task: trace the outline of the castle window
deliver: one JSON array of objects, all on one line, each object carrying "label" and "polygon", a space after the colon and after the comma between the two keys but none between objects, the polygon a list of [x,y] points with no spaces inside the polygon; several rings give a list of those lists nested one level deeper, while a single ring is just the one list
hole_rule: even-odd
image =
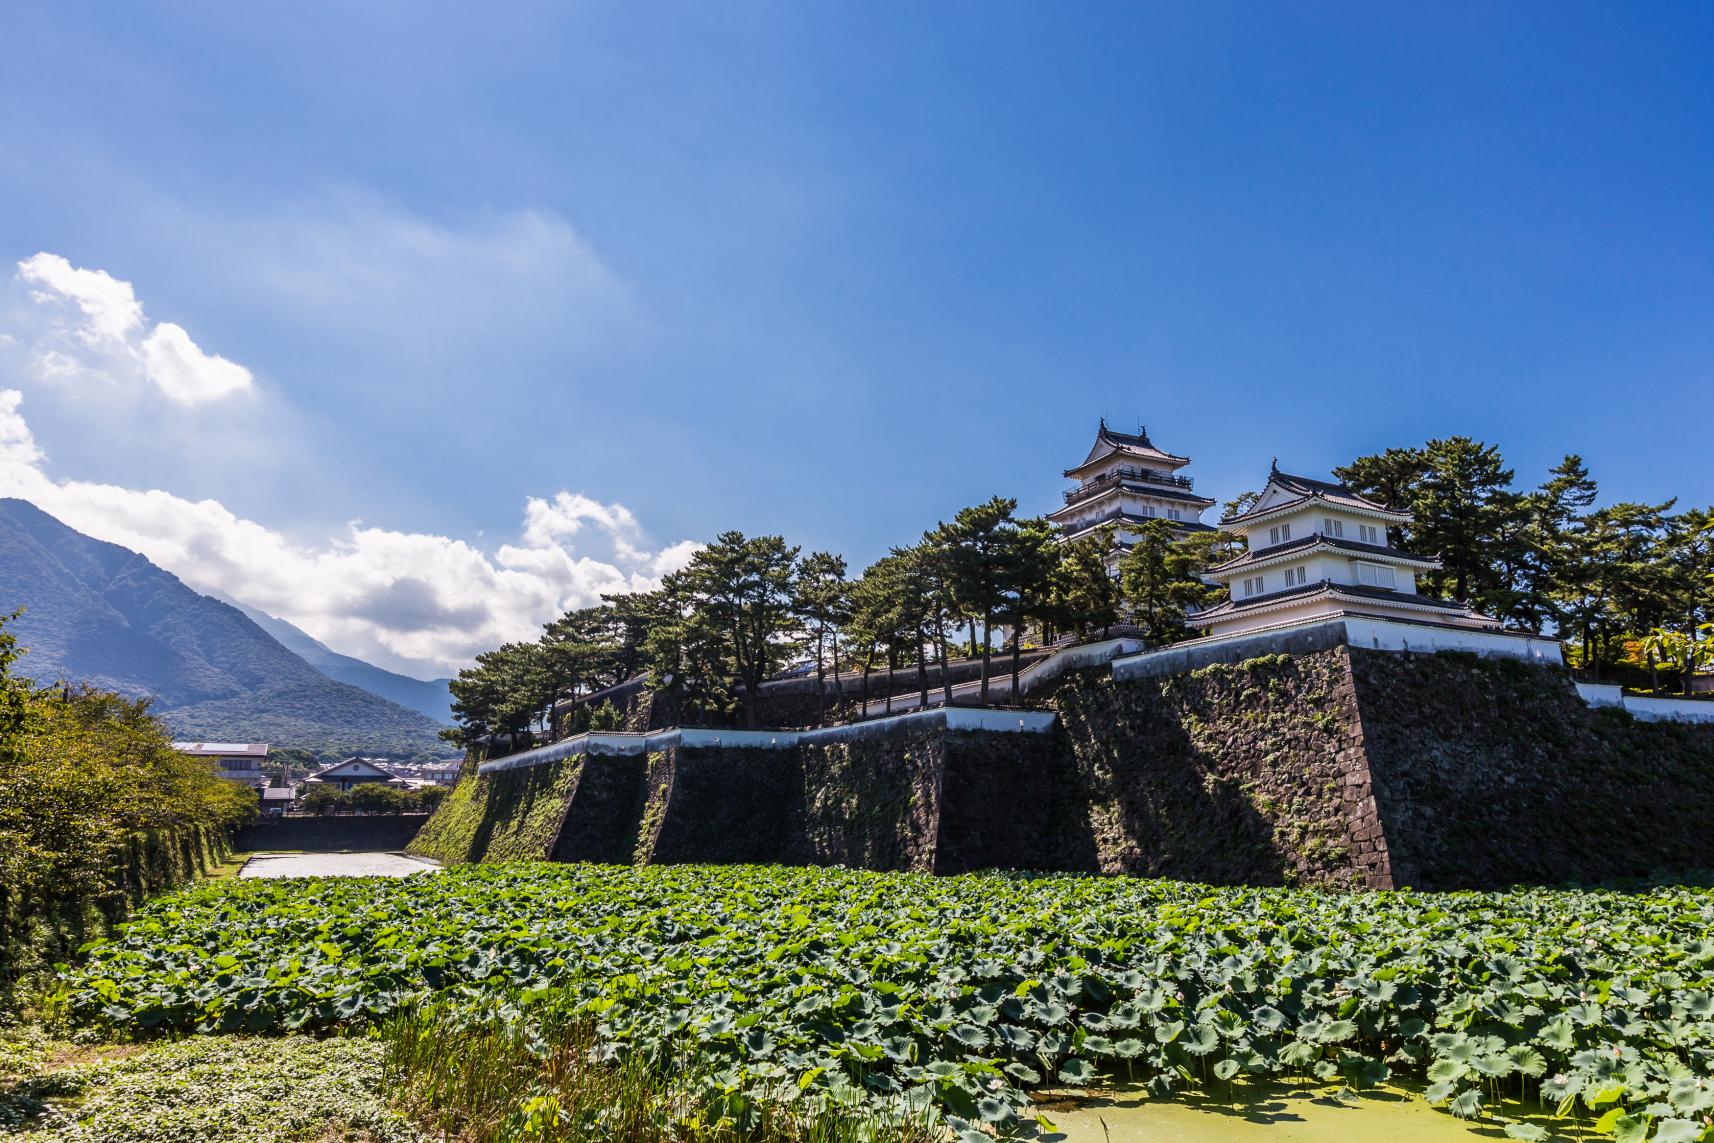
[{"label": "castle window", "polygon": [[1372,544],[1379,544],[1378,531],[1376,527],[1369,525],[1359,525],[1359,534],[1361,542]]},{"label": "castle window", "polygon": [[1262,593],[1264,580],[1262,576],[1246,578],[1243,582],[1243,592],[1246,597],[1256,595]]},{"label": "castle window", "polygon": [[1388,589],[1396,589],[1396,577],[1394,569],[1380,565],[1358,562],[1355,566],[1358,584]]},{"label": "castle window", "polygon": [[1270,528],[1270,546],[1276,545],[1291,540],[1290,524],[1283,524]]},{"label": "castle window", "polygon": [[1324,518],[1324,530],[1323,534],[1326,536],[1343,538],[1343,526],[1342,521],[1332,518]]}]

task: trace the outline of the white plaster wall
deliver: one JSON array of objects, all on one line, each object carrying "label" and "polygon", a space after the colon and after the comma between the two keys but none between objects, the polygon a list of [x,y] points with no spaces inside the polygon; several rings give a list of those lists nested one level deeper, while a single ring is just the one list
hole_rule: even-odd
[{"label": "white plaster wall", "polygon": [[1447,650],[1467,651],[1490,657],[1516,658],[1556,667],[1564,662],[1561,647],[1557,640],[1538,635],[1429,626],[1352,616],[1344,620],[1350,645],[1357,648],[1420,652],[1435,652]]},{"label": "white plaster wall", "polygon": [[1449,650],[1466,651],[1490,657],[1514,658],[1545,665],[1560,665],[1563,660],[1559,642],[1541,635],[1470,630],[1357,616],[1318,613],[1311,608],[1331,607],[1336,610],[1339,605],[1321,601],[1311,606],[1271,613],[1279,618],[1263,627],[1238,630],[1215,630],[1210,636],[1115,660],[1112,668],[1115,679],[1148,676],[1147,664],[1153,659],[1164,659],[1192,650],[1216,649],[1225,644],[1272,633],[1283,634],[1324,624],[1343,624],[1346,643],[1354,648],[1431,653]]},{"label": "white plaster wall", "polygon": [[1044,732],[1054,725],[1057,715],[1047,712],[952,707],[917,711],[856,723],[803,731],[672,728],[646,733],[584,733],[561,741],[479,765],[478,772],[485,774],[535,766],[584,755],[641,755],[677,747],[788,748],[803,743],[851,741],[885,734],[906,725],[922,724],[953,730],[979,730],[993,732]]},{"label": "white plaster wall", "polygon": [[1647,721],[1676,721],[1714,724],[1714,701],[1674,698],[1623,695],[1623,707],[1636,718]]},{"label": "white plaster wall", "polygon": [[1615,685],[1578,682],[1574,684],[1578,693],[1590,707],[1619,706],[1624,706],[1624,696],[1621,686]]}]

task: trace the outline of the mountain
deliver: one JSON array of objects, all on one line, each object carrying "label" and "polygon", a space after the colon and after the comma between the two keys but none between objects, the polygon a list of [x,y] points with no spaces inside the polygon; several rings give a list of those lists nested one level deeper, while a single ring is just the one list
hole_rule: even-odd
[{"label": "mountain", "polygon": [[449,679],[422,680],[382,669],[360,659],[335,652],[290,622],[235,602],[235,606],[272,637],[328,677],[366,690],[407,708],[423,713],[443,725],[451,725]]},{"label": "mountain", "polygon": [[0,498],[0,614],[22,605],[27,612],[9,626],[29,652],[17,663],[17,671],[43,683],[64,679],[85,682],[134,697],[151,697],[155,713],[182,739],[263,741],[325,753],[354,752],[402,757],[446,752],[434,719],[361,688],[329,677],[275,639],[237,608],[196,592],[136,552],[80,534],[24,500]]}]

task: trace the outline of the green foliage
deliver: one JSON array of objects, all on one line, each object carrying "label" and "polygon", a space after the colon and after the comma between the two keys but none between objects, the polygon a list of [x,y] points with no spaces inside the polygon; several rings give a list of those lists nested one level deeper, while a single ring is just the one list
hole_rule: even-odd
[{"label": "green foliage", "polygon": [[148,880],[135,870],[141,838],[194,837],[240,823],[255,813],[255,794],[219,777],[211,763],[176,752],[164,728],[148,712],[147,703],[85,688],[61,687],[39,690],[8,673],[17,650],[0,619],[0,950],[0,984],[10,983],[25,943],[23,934],[37,921],[87,903],[116,910]]},{"label": "green foliage", "polygon": [[1415,524],[1394,530],[1398,545],[1438,558],[1443,567],[1419,577],[1421,591],[1459,599],[1517,626],[1550,628],[1572,643],[1584,667],[1620,662],[1627,644],[1663,628],[1693,645],[1703,624],[1714,621],[1714,522],[1707,508],[1671,514],[1672,504],[1618,503],[1596,508],[1597,486],[1580,457],[1568,454],[1535,491],[1514,490],[1513,475],[1495,446],[1457,436],[1359,458],[1334,472],[1339,478],[1373,499],[1413,511]]},{"label": "green foliage", "polygon": [[309,784],[299,799],[300,808],[306,812],[322,816],[343,813],[398,814],[432,813],[447,796],[448,788],[432,786],[415,789],[393,786],[382,781],[355,784],[349,791],[341,791],[335,786],[323,783]]},{"label": "green foliage", "polygon": [[1058,626],[1076,631],[1095,631],[1104,639],[1110,627],[1119,621],[1122,598],[1121,584],[1110,568],[1119,556],[1114,525],[1107,524],[1082,537],[1066,543],[1052,582],[1053,620]]},{"label": "green foliage", "polygon": [[[51,1140],[88,1140],[92,1143],[279,1143],[360,1139],[372,1143],[423,1143],[427,1138],[390,1106],[384,1078],[384,1046],[369,1040],[343,1039],[220,1037],[157,1045],[139,1053],[36,1074],[12,1086],[10,1105],[34,1113],[17,1137],[19,1143],[47,1143]],[[0,1117],[9,1102],[0,1098]]]},{"label": "green foliage", "polygon": [[1154,519],[1137,526],[1134,544],[1121,561],[1120,572],[1126,603],[1134,623],[1143,629],[1150,641],[1159,644],[1184,639],[1189,633],[1185,623],[1187,609],[1205,602],[1207,591],[1197,575],[1202,569],[1194,550],[1175,540],[1170,524],[1166,520]]},{"label": "green foliage", "polygon": [[462,778],[406,848],[412,853],[435,858],[444,864],[514,859],[544,859],[550,856],[568,802],[578,780],[582,763],[570,758],[553,764],[506,771],[487,776],[469,775]]},{"label": "green foliage", "polygon": [[818,1095],[850,1094],[883,1111],[930,1104],[956,1129],[983,1119],[1012,1123],[1026,1108],[1023,1086],[1064,1073],[1083,1083],[1095,1068],[1123,1068],[1167,1086],[1232,1070],[1369,1084],[1391,1075],[1426,1078],[1430,1097],[1462,1114],[1489,1113],[1517,1095],[1599,1115],[1616,1108],[1669,1138],[1673,1119],[1706,1113],[1710,1097],[1699,1080],[1714,1066],[1714,891],[1337,894],[1062,876],[932,877],[825,869],[504,865],[460,868],[399,881],[213,882],[155,903],[68,979],[63,997],[75,1017],[129,1031],[325,1027],[381,1021],[429,992],[485,1021],[497,1013],[529,1032],[587,1022],[611,1051],[657,1063],[692,1054],[755,1099],[789,1080]]},{"label": "green foliage", "polygon": [[388,1082],[417,1120],[433,1127],[438,1136],[474,1141],[529,1139],[549,1143],[607,1139],[641,1143],[794,1143],[930,1143],[945,1136],[921,1114],[881,1122],[861,1105],[852,1107],[801,1088],[794,1076],[780,1075],[769,1098],[754,1099],[743,1076],[714,1066],[688,1039],[665,1059],[632,1054],[616,1060],[603,1048],[594,1020],[558,1013],[546,1020],[528,1023],[511,1018],[505,1001],[477,1009],[453,1000],[412,1007],[382,1025]]}]

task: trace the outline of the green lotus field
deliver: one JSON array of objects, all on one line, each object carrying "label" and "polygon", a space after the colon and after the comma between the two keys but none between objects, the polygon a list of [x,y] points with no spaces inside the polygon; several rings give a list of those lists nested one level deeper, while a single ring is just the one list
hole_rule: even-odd
[{"label": "green lotus field", "polygon": [[1714,890],[1350,894],[1226,888],[1124,878],[1000,875],[941,878],[828,869],[501,864],[404,879],[222,880],[157,900],[64,977],[60,1000],[74,1020],[126,1033],[284,1031],[385,1026],[423,1013],[513,1028],[530,1043],[577,1024],[604,1059],[683,1062],[729,1095],[859,1109],[866,1115],[934,1121],[969,1139],[1040,1131],[1029,1090],[1131,1078],[1161,1094],[1279,1076],[1360,1088],[1390,1081],[1418,1084],[1456,1116],[1487,1119],[1515,1139],[1546,1138],[1541,1112],[1628,1141],[1714,1139]]}]

